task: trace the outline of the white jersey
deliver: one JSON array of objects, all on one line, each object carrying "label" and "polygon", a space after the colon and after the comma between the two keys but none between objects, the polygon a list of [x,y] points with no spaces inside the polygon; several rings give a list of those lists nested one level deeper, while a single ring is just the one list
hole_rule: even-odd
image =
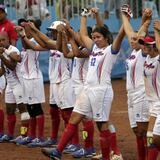
[{"label": "white jersey", "polygon": [[[22,65],[21,70],[23,77],[23,78],[27,79],[42,78],[42,73],[39,66],[39,62],[38,57],[39,59],[39,53],[40,53],[39,51],[35,51],[31,49],[27,49],[21,52],[22,56]],[[36,43],[34,39],[32,39],[34,38],[31,39],[29,40],[33,42]]]},{"label": "white jersey", "polygon": [[133,50],[131,54],[127,60],[126,61],[126,72],[127,76],[126,87],[128,91],[133,90],[134,90],[141,87],[144,88],[144,78],[143,74],[144,68],[144,63],[146,58],[147,57],[143,55],[141,50],[135,51],[137,50]]},{"label": "white jersey", "polygon": [[159,55],[157,56],[153,58],[152,58],[149,56],[148,55],[144,64],[144,71],[145,83],[145,87],[147,98],[148,100],[155,101],[160,100],[160,57]]},{"label": "white jersey", "polygon": [[56,50],[50,50],[49,67],[49,75],[50,83],[59,83],[71,78],[71,72],[72,64],[72,60],[64,57],[63,53],[60,52]]},{"label": "white jersey", "polygon": [[114,54],[112,54],[111,49],[111,45],[108,46],[104,48],[98,48],[94,43],[93,49],[90,55],[89,60],[89,65],[86,80],[86,84],[93,86],[94,85],[107,85],[105,84],[111,85],[111,71],[116,60],[118,53]]},{"label": "white jersey", "polygon": [[83,85],[85,81],[88,69],[88,62],[89,58],[80,58],[74,57],[72,72],[72,81],[73,85],[77,85],[81,84]]},{"label": "white jersey", "polygon": [[[6,67],[4,63],[4,66],[5,70],[5,74],[7,82],[8,85],[12,86],[16,85],[16,84],[21,82],[22,78],[21,71],[21,63],[17,63],[15,70],[13,70],[13,71],[8,68],[7,69],[7,65]],[[10,45],[8,49],[7,49],[9,53],[16,52],[19,56],[20,54],[19,50],[15,47],[11,45]]]}]

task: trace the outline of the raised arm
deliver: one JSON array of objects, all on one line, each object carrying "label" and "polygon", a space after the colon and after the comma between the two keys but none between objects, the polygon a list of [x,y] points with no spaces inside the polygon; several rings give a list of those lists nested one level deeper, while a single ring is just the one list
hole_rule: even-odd
[{"label": "raised arm", "polygon": [[86,23],[87,21],[87,17],[86,16],[82,16],[81,18],[80,27],[80,33],[81,39],[85,47],[91,50],[93,42],[92,39],[89,38],[87,31]]},{"label": "raised arm", "polygon": [[122,25],[116,37],[113,42],[112,47],[113,50],[115,51],[119,51],[121,44],[122,41],[125,35],[124,26],[125,25]]},{"label": "raised arm", "polygon": [[158,50],[158,51],[160,55],[160,20],[154,20],[154,33],[156,42],[156,46]]},{"label": "raised arm", "polygon": [[38,51],[45,51],[49,49],[43,47],[38,44],[36,44],[29,40],[26,35],[24,28],[20,26],[19,26],[15,28],[17,29],[16,30],[21,38],[23,44],[26,44],[24,45],[29,47],[28,48]]},{"label": "raised arm", "polygon": [[98,8],[91,8],[92,13],[96,14],[95,15],[96,21],[97,26],[104,26],[104,24],[102,18],[100,17],[99,10]]},{"label": "raised arm", "polygon": [[29,27],[33,30],[32,31],[31,33],[35,39],[43,48],[52,49],[56,49],[56,41],[53,40],[48,37],[38,29],[30,22],[28,22]]}]

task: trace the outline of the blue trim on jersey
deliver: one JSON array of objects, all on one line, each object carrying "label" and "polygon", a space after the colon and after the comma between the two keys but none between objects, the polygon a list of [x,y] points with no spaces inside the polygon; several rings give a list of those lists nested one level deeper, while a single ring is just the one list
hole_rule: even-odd
[{"label": "blue trim on jersey", "polygon": [[147,54],[143,53],[142,52],[142,57],[147,57]]},{"label": "blue trim on jersey", "polygon": [[111,46],[111,54],[114,54],[115,55],[119,53],[119,50],[113,50]]}]

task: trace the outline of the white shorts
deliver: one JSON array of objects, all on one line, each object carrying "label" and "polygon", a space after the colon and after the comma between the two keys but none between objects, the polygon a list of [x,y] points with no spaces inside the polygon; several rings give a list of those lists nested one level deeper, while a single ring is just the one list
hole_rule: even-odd
[{"label": "white shorts", "polygon": [[73,85],[73,92],[75,96],[75,99],[77,99],[77,98],[83,89],[84,85]]},{"label": "white shorts", "polygon": [[39,79],[23,79],[24,95],[25,99],[24,97],[24,103],[27,104],[33,104],[44,103],[45,101],[44,86],[43,79],[41,78]]},{"label": "white shorts", "polygon": [[160,137],[160,115],[157,115],[157,117],[154,125],[153,132],[154,135],[159,135]]},{"label": "white shorts", "polygon": [[111,86],[105,87],[107,86],[96,86],[94,87],[84,87],[84,88],[76,100],[75,106],[73,111],[81,114],[86,116],[87,117],[92,118],[96,121],[100,121],[100,122],[104,121],[105,122],[109,120],[109,116],[110,114],[113,97],[113,90]]},{"label": "white shorts", "polygon": [[156,117],[158,116],[156,115],[160,115],[160,101],[150,101],[148,102],[149,104],[149,112],[151,116]]},{"label": "white shorts", "polygon": [[136,104],[131,104],[133,103],[128,102],[128,112],[130,124],[131,128],[137,127],[137,122],[148,122],[149,120],[149,111],[148,102],[145,100],[142,101]]},{"label": "white shorts", "polygon": [[58,98],[57,100],[56,98],[56,102],[58,106],[62,109],[71,108],[73,108],[75,103],[75,97],[73,93],[72,81],[73,80],[69,79],[67,80],[66,80],[58,84],[57,83]]},{"label": "white shorts", "polygon": [[14,103],[18,104],[23,103],[24,100],[23,95],[23,88],[21,84],[19,83],[18,83],[14,86],[10,86],[8,83],[5,90],[5,103],[16,104]]},{"label": "white shorts", "polygon": [[56,101],[58,97],[58,93],[56,84],[54,83],[50,83],[50,92],[49,103],[52,104],[56,104]]},{"label": "white shorts", "polygon": [[5,89],[6,84],[6,80],[4,76],[2,75],[0,78],[0,94],[2,94],[4,89]]}]

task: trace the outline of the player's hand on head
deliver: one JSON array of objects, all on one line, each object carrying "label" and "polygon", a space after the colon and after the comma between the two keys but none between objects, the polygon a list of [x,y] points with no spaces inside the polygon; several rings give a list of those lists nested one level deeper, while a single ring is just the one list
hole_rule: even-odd
[{"label": "player's hand on head", "polygon": [[69,21],[67,19],[63,19],[63,22],[65,23],[65,27],[68,31],[71,27]]},{"label": "player's hand on head", "polygon": [[66,30],[64,25],[63,24],[59,24],[56,28],[59,33],[61,33],[65,30]]},{"label": "player's hand on head", "polygon": [[20,26],[15,26],[14,28],[16,32],[17,32],[20,37],[22,37],[26,35],[25,32],[24,28]]},{"label": "player's hand on head", "polygon": [[28,21],[28,26],[30,29],[36,31],[34,30],[38,30],[37,29],[34,24],[34,23],[30,21],[29,23]]}]

